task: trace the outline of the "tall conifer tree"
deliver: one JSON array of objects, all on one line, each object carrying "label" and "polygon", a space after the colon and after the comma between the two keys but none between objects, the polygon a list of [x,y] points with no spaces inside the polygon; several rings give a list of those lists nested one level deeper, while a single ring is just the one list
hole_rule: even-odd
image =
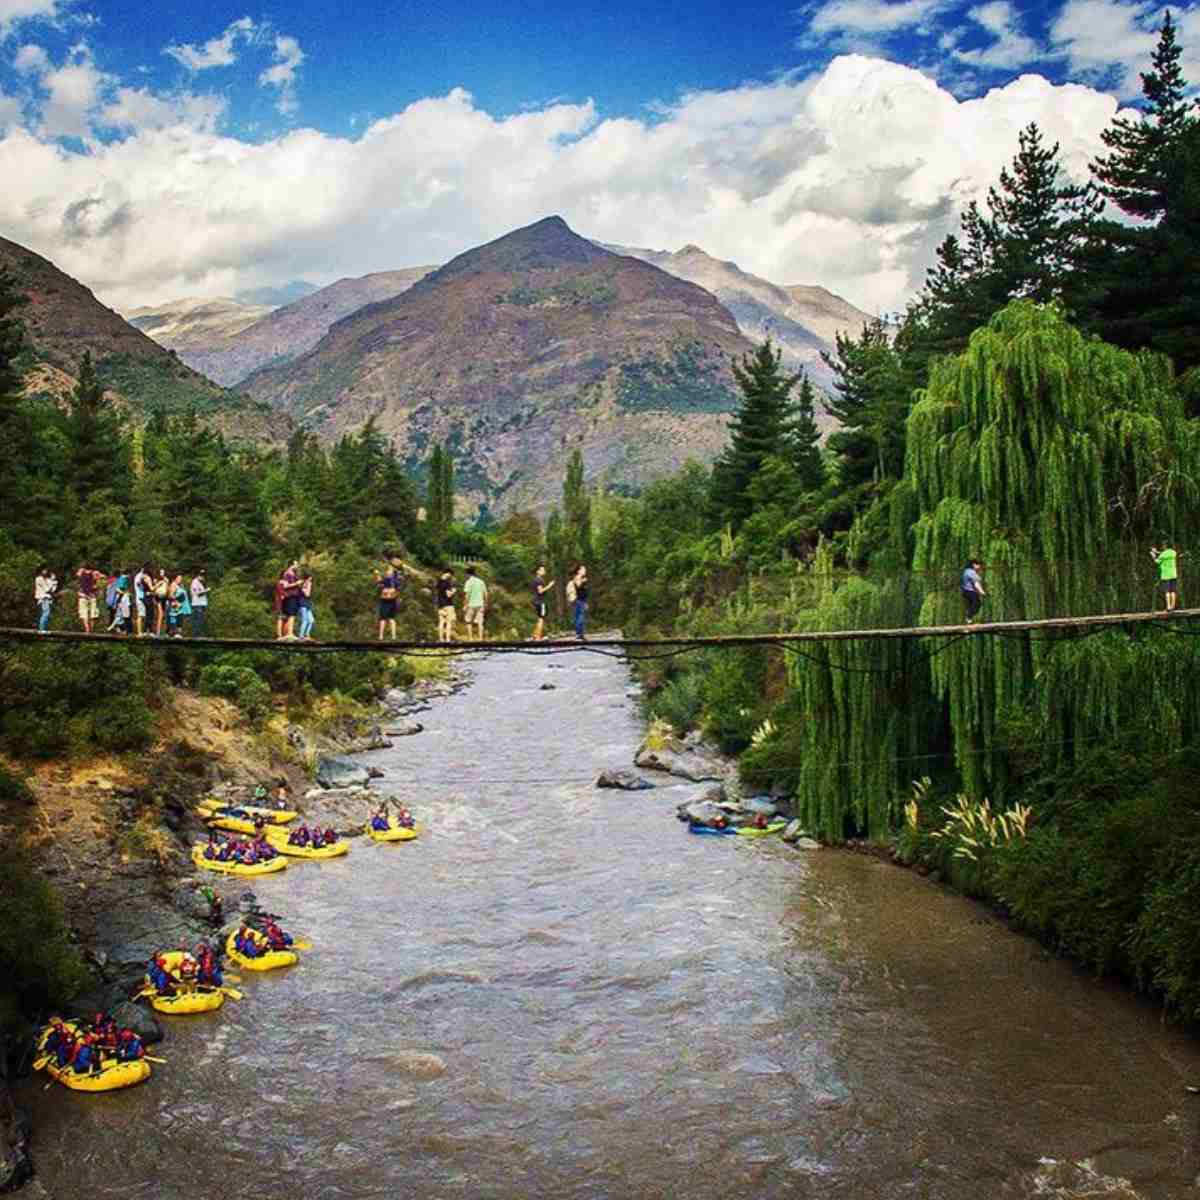
[{"label": "tall conifer tree", "polygon": [[1194,103],[1187,99],[1187,84],[1180,65],[1182,50],[1176,39],[1176,29],[1168,9],[1164,19],[1149,71],[1141,74],[1144,103],[1140,114],[1133,118],[1118,115],[1100,137],[1110,152],[1094,161],[1092,169],[1103,195],[1129,216],[1152,220],[1162,215],[1166,202],[1169,151],[1196,116]]}]

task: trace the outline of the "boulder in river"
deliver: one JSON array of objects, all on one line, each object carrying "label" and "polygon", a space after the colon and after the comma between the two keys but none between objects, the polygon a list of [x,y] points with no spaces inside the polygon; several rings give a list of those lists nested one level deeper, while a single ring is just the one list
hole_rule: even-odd
[{"label": "boulder in river", "polygon": [[365,786],[369,781],[370,776],[365,768],[347,759],[335,756],[320,759],[317,765],[315,780],[324,789],[340,789]]},{"label": "boulder in river", "polygon": [[721,806],[711,801],[699,800],[690,803],[683,807],[683,816],[689,823],[705,826],[716,826],[720,820],[728,820],[728,814]]},{"label": "boulder in river", "polygon": [[433,1053],[412,1051],[399,1051],[387,1059],[388,1064],[394,1069],[421,1079],[432,1079],[440,1076],[446,1072],[446,1062],[438,1055]]},{"label": "boulder in river", "polygon": [[652,783],[636,772],[625,769],[610,769],[602,772],[595,785],[599,788],[608,788],[632,791],[650,789],[654,787]]},{"label": "boulder in river", "polygon": [[723,780],[734,772],[732,764],[705,748],[690,749],[676,739],[672,738],[651,740],[646,738],[635,755],[635,765],[647,769],[659,770],[694,782]]},{"label": "boulder in river", "polygon": [[401,722],[386,730],[386,734],[389,738],[412,736],[424,731],[424,727],[420,722],[408,720]]},{"label": "boulder in river", "polygon": [[743,811],[753,815],[762,815],[769,818],[777,815],[778,807],[770,798],[761,795],[742,799],[740,803]]}]

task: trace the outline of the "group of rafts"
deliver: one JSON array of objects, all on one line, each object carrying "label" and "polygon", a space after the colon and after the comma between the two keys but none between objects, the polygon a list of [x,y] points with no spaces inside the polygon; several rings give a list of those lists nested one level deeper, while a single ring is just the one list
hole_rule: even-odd
[{"label": "group of rafts", "polygon": [[[332,830],[304,825],[297,828],[285,828],[299,816],[297,811],[254,806],[223,806],[211,801],[200,806],[198,812],[211,829],[247,835],[243,838],[219,838],[211,832],[208,842],[193,846],[192,857],[195,864],[204,869],[241,876],[257,876],[277,872],[287,868],[287,858],[327,859],[346,855],[350,846]],[[386,801],[362,830],[374,841],[404,841],[416,838],[419,832],[411,813],[402,806],[393,814]]]},{"label": "group of rafts", "polygon": [[[148,1055],[134,1030],[119,1028],[107,1014],[97,1014],[93,1021],[66,1021],[54,1016],[38,1035],[34,1065],[70,1089],[89,1092],[112,1091],[142,1082],[151,1076],[150,1063],[165,1061]],[[298,812],[250,806],[232,807],[209,802],[197,810],[211,827],[253,835],[253,843],[216,842],[215,836],[193,848],[193,862],[206,869],[239,875],[262,875],[286,868],[286,856],[323,859],[341,856],[349,851],[346,842],[305,826],[290,831],[283,827],[298,817]],[[186,950],[161,951],[149,962],[143,987],[134,998],[148,998],[154,1010],[179,1016],[218,1010],[227,998],[240,999],[243,994],[225,981],[240,982],[240,977],[223,974],[218,956],[203,942],[194,954]],[[299,961],[298,951],[311,949],[311,943],[284,933],[271,914],[253,914],[226,938],[225,954],[243,970],[262,972],[293,965]],[[375,841],[409,841],[420,833],[408,810],[402,806],[393,815],[385,802],[363,829]]]}]

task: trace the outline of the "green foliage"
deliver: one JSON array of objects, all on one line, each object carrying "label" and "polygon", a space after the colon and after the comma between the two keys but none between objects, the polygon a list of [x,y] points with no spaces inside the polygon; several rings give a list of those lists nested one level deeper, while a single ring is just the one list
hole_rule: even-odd
[{"label": "green foliage", "polygon": [[224,697],[234,702],[253,727],[261,727],[271,710],[271,688],[252,667],[240,665],[234,660],[237,656],[223,656],[220,660],[205,667],[200,671],[199,688],[202,694]]},{"label": "green foliage", "polygon": [[711,353],[702,343],[692,341],[676,347],[669,359],[651,358],[622,363],[616,396],[620,405],[629,411],[704,412],[727,412],[734,408],[737,399],[722,379],[720,357]]},{"label": "green foliage", "polygon": [[0,805],[24,805],[34,803],[35,797],[26,777],[0,765]]},{"label": "green foliage", "polygon": [[67,1003],[84,987],[89,976],[70,941],[60,898],[22,853],[11,847],[0,851],[0,1026],[11,1028],[19,1013],[32,1014]]}]

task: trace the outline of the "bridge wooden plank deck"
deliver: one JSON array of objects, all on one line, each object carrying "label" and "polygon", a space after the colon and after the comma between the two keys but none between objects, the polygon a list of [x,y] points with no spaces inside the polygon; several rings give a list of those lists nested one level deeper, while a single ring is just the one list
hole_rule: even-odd
[{"label": "bridge wooden plank deck", "polygon": [[848,641],[874,641],[999,635],[1025,632],[1090,631],[1105,627],[1171,626],[1176,622],[1190,622],[1200,618],[1200,609],[1179,609],[1170,613],[1161,611],[916,627],[685,637],[645,639],[603,636],[579,642],[572,636],[532,640],[457,641],[450,643],[396,640],[346,641],[306,641],[244,638],[136,637],[107,633],[57,630],[41,633],[31,628],[0,627],[0,642],[57,644],[119,644],[145,649],[182,648],[192,650],[230,651],[247,650],[307,654],[336,652],[454,654],[484,651],[559,653],[567,649],[638,650],[780,645]]}]

